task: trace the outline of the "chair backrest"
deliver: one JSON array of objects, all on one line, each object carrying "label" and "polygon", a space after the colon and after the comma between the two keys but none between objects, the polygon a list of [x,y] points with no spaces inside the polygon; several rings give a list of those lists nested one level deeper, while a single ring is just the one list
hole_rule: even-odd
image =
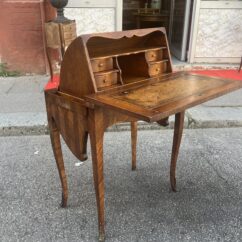
[{"label": "chair backrest", "polygon": [[73,40],[77,37],[76,30],[76,23],[73,19],[69,21],[64,23],[49,22],[45,23],[45,30],[46,48],[46,52],[50,71],[51,79],[53,79],[54,74],[59,73],[60,71],[60,65],[63,58],[65,52],[67,48]]}]

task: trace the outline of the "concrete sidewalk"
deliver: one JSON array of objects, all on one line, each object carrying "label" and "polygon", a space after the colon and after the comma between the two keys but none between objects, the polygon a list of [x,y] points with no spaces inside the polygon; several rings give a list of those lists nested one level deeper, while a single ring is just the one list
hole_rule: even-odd
[{"label": "concrete sidewalk", "polygon": [[[242,128],[229,129],[185,129],[177,165],[177,193],[171,192],[169,182],[169,166],[173,130],[153,131],[140,131],[138,136],[137,171],[131,171],[131,163],[130,132],[106,132],[104,142],[105,201],[106,242],[201,242],[242,241],[242,231],[241,227],[242,219],[242,164],[241,160],[242,152]],[[60,208],[61,195],[60,182],[51,147],[49,136],[36,136],[8,137],[0,137],[0,148],[1,152],[0,163],[0,222],[0,242],[14,242],[18,241],[33,242],[59,241],[64,242],[97,242],[98,229],[96,203],[93,182],[90,149],[88,144],[88,160],[79,166],[74,165],[77,161],[64,144],[63,151],[68,180],[69,196],[67,209]]]},{"label": "concrete sidewalk", "polygon": [[[16,77],[0,78],[0,135],[17,135],[40,134],[47,134],[47,126],[43,87],[48,80],[48,76],[23,76],[21,77]],[[187,128],[209,128],[232,127],[242,127],[242,90],[239,90],[232,93],[191,109],[187,110],[185,126]],[[153,124],[148,124],[140,121],[139,125],[139,129],[160,129],[160,126]],[[115,130],[117,131],[129,129],[129,124],[121,124],[110,127],[110,130]],[[169,128],[173,127],[173,123],[174,117],[171,117],[171,120]]]}]

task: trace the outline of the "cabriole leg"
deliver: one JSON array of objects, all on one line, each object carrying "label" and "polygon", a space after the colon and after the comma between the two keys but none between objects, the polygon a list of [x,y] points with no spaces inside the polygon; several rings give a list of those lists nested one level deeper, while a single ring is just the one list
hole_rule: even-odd
[{"label": "cabriole leg", "polygon": [[50,127],[50,135],[53,151],[55,158],[59,174],[61,182],[62,188],[62,201],[61,205],[62,207],[66,207],[67,205],[68,193],[67,178],[66,176],[64,164],[62,152],[60,138],[60,134],[57,128]]},{"label": "cabriole leg", "polygon": [[172,191],[176,192],[176,166],[179,150],[180,145],[182,136],[184,121],[184,117],[185,111],[178,113],[175,116],[175,123],[173,140],[173,144],[171,157],[170,174],[170,180]]},{"label": "cabriole leg", "polygon": [[81,151],[80,160],[83,161],[87,160],[88,159],[87,152],[87,146],[88,136],[88,132],[85,131],[85,133],[84,131],[81,137],[81,141],[80,143],[81,149],[80,147]]},{"label": "cabriole leg", "polygon": [[96,110],[90,110],[89,115],[88,123],[92,154],[93,174],[95,190],[96,194],[96,198],[98,214],[99,239],[99,241],[104,241],[105,239],[104,213],[104,188],[103,165],[103,138],[104,134],[103,119],[103,113],[98,109]]},{"label": "cabriole leg", "polygon": [[137,144],[137,123],[136,121],[132,121],[131,124],[131,140],[132,156],[132,170],[135,170],[136,168],[136,154],[137,150],[136,152]]}]

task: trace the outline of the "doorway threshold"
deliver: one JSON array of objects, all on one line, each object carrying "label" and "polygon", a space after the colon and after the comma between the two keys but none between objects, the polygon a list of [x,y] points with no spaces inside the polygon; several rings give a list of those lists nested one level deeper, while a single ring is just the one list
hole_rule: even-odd
[{"label": "doorway threshold", "polygon": [[232,63],[234,64],[226,63],[190,63],[183,61],[178,60],[176,57],[172,56],[171,59],[172,59],[173,67],[174,71],[185,71],[198,70],[202,70],[221,69],[238,69],[239,67],[239,62],[238,64]]}]

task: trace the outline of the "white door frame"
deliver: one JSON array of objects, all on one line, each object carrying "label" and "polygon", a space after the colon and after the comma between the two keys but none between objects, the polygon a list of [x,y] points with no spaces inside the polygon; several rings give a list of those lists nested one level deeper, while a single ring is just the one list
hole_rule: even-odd
[{"label": "white door frame", "polygon": [[198,30],[198,26],[200,10],[200,6],[201,0],[194,0],[194,2],[192,14],[193,15],[192,18],[191,27],[190,38],[188,52],[188,56],[187,54],[188,59],[188,63],[192,63],[194,62],[195,52],[197,37]]},{"label": "white door frame", "polygon": [[241,1],[225,1],[227,0],[219,1],[214,1],[212,0],[210,1],[194,0],[194,4],[191,31],[189,47],[188,60],[189,63],[200,62],[211,62],[217,63],[221,62],[222,64],[225,58],[227,62],[233,62],[233,63],[237,61],[239,64],[240,58],[233,57],[229,58],[230,57],[203,57],[199,57],[199,58],[195,56],[196,51],[196,47],[198,32],[200,12],[200,10],[206,8],[213,9],[222,9],[237,8],[241,9],[242,3]]},{"label": "white door frame", "polygon": [[171,8],[170,12],[171,16],[170,18],[169,41],[171,53],[177,58],[182,61],[186,61],[185,60],[187,57],[187,47],[189,47],[189,44],[187,45],[189,30],[189,24],[190,12],[191,4],[192,4],[191,0],[186,0],[185,8],[184,9],[185,13],[183,21],[182,39],[180,48],[177,48],[172,42],[173,25],[174,13],[174,8],[176,3],[174,0],[172,1],[171,2]]}]

